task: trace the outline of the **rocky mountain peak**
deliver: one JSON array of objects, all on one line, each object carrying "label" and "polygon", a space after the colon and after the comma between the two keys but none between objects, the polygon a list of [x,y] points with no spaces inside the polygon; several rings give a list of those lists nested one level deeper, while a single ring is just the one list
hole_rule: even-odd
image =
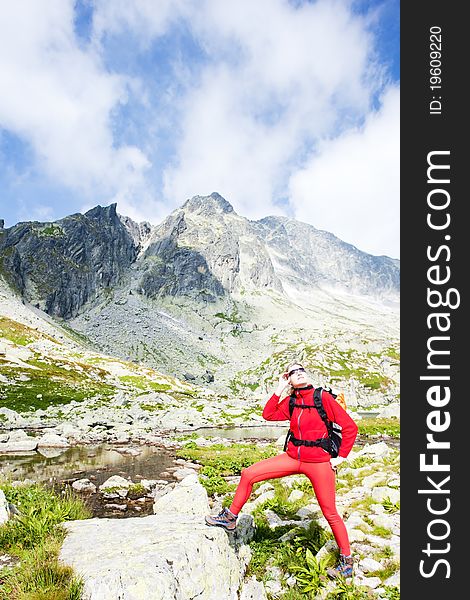
[{"label": "rocky mountain peak", "polygon": [[221,214],[234,213],[232,205],[219,194],[214,192],[208,196],[195,196],[190,199],[188,199],[182,207],[182,210],[188,211],[210,217],[217,213]]},{"label": "rocky mountain peak", "polygon": [[131,236],[134,241],[134,243],[137,248],[141,248],[147,241],[149,239],[153,229],[153,226],[149,222],[145,221],[139,223],[133,220],[129,217],[118,214],[120,220],[127,230]]},{"label": "rocky mountain peak", "polygon": [[98,205],[89,210],[84,215],[90,219],[97,220],[102,220],[113,219],[117,218],[117,203],[113,203],[108,206],[104,207]]}]

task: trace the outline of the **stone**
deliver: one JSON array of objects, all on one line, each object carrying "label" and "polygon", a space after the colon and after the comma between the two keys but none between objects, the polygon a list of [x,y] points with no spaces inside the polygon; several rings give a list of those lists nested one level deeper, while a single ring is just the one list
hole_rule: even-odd
[{"label": "stone", "polygon": [[359,562],[359,566],[365,574],[366,573],[377,571],[383,568],[381,564],[377,561],[371,558],[367,557],[366,557]]},{"label": "stone", "polygon": [[[163,503],[159,507],[161,511],[153,515],[138,518],[100,519],[95,518],[63,523],[67,533],[59,555],[61,562],[72,567],[83,576],[84,583],[83,600],[107,600],[121,598],[132,600],[169,600],[173,598],[188,600],[195,598],[199,600],[238,600],[247,563],[251,555],[246,547],[248,531],[253,535],[253,519],[245,515],[240,518],[235,532],[230,534],[218,527],[208,527],[199,514],[185,512],[188,498],[202,497],[193,504],[201,510],[208,505],[207,494],[197,479],[197,475],[189,475],[165,496],[168,512],[163,511]],[[265,596],[252,594],[260,587],[252,583],[245,592],[247,600],[264,600]],[[93,552],[83,552],[83,548],[92,548]]]},{"label": "stone", "polygon": [[294,502],[303,498],[304,494],[305,493],[300,490],[293,490],[290,494],[288,498],[289,503],[290,502]]},{"label": "stone", "polygon": [[116,488],[116,490],[121,489],[128,489],[132,485],[132,481],[130,481],[118,475],[114,475],[109,478],[99,486],[100,491],[106,491],[107,489],[111,489]]},{"label": "stone", "polygon": [[38,448],[44,447],[51,448],[66,448],[70,446],[69,442],[64,438],[54,433],[47,433],[38,439]]},{"label": "stone", "polygon": [[61,456],[64,452],[65,448],[56,448],[42,447],[38,447],[37,450],[38,453],[46,458],[55,458]]},{"label": "stone", "polygon": [[5,443],[0,443],[0,453],[14,453],[31,452],[36,450],[37,446],[37,441],[33,440],[28,440],[24,439],[26,440],[14,441],[9,440],[9,441]]},{"label": "stone", "polygon": [[265,492],[274,490],[274,486],[267,482],[260,485],[256,490],[252,491],[254,496],[258,496],[264,493]]},{"label": "stone", "polygon": [[381,486],[375,487],[372,491],[372,498],[377,501],[381,502],[387,498],[394,504],[398,503],[400,500],[400,491],[394,488],[391,488],[387,486]]},{"label": "stone", "polygon": [[370,589],[374,589],[381,585],[382,583],[380,578],[378,577],[365,577],[360,579],[360,584],[369,587]]},{"label": "stone", "polygon": [[10,517],[9,503],[8,502],[3,491],[3,490],[0,489],[0,525],[1,525],[7,522]]},{"label": "stone", "polygon": [[73,482],[72,484],[72,488],[77,491],[80,492],[88,492],[95,493],[97,489],[96,485],[92,483],[89,479],[85,478],[84,479],[80,479]]},{"label": "stone", "polygon": [[374,473],[374,474],[364,477],[361,482],[363,486],[370,489],[374,487],[378,484],[380,483],[384,483],[385,478],[385,474],[381,473]]},{"label": "stone", "polygon": [[258,581],[255,576],[251,576],[248,580],[244,582],[241,589],[240,596],[239,600],[267,600],[266,591],[262,582]]},{"label": "stone", "polygon": [[176,511],[182,515],[188,515],[197,516],[201,518],[210,513],[210,509],[206,490],[200,483],[196,472],[186,476],[180,483],[171,490],[155,500],[153,507],[154,514],[169,513]]},{"label": "stone", "polygon": [[372,455],[377,458],[381,457],[383,458],[389,454],[390,450],[385,442],[379,442],[374,444],[367,444],[359,451],[358,455]]},{"label": "stone", "polygon": [[384,581],[385,586],[396,587],[400,587],[400,572],[398,571],[392,575]]},{"label": "stone", "polygon": [[176,469],[173,473],[173,475],[176,479],[181,481],[182,480],[189,475],[194,474],[194,469],[184,467],[182,468]]}]

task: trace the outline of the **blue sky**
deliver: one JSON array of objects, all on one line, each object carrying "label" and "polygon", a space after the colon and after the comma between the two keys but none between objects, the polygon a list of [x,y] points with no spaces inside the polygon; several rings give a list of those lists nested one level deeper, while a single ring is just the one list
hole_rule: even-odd
[{"label": "blue sky", "polygon": [[0,14],[0,216],[8,227],[25,220],[49,221],[96,206],[117,202],[119,213],[156,224],[188,198],[217,191],[231,203],[239,214],[254,220],[273,214],[290,216],[329,231],[366,252],[399,258],[399,2],[395,0],[319,0],[315,2],[278,0],[54,0],[32,3],[25,0],[1,5]]}]

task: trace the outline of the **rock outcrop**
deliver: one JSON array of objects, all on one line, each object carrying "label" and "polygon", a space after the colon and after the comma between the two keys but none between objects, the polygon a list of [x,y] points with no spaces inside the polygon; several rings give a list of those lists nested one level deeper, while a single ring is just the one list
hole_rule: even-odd
[{"label": "rock outcrop", "polygon": [[106,207],[97,206],[84,214],[75,214],[51,223],[23,222],[2,231],[0,238],[0,255],[3,271],[12,285],[29,301],[52,315],[68,319],[77,315],[86,303],[97,298],[105,299],[112,289],[126,281],[132,280],[137,292],[153,298],[161,295],[186,296],[205,302],[243,289],[270,290],[286,293],[290,287],[299,288],[334,286],[348,292],[381,298],[391,297],[397,299],[399,287],[399,262],[387,257],[372,256],[313,226],[283,217],[267,217],[258,221],[251,221],[236,214],[231,205],[216,192],[207,197],[195,196],[155,227],[146,222],[138,224],[116,212],[116,203]]},{"label": "rock outcrop", "polygon": [[[226,394],[242,390],[244,397],[252,391],[267,392],[281,367],[271,361],[288,362],[295,357],[307,362],[314,352],[318,378],[323,379],[325,368],[344,375],[355,388],[347,390],[349,396],[377,404],[383,403],[382,397],[373,397],[369,390],[387,393],[385,404],[396,398],[396,392],[383,389],[396,379],[395,353],[390,357],[390,347],[398,347],[399,319],[398,314],[399,262],[387,257],[371,256],[312,226],[284,217],[269,217],[253,222],[237,214],[227,201],[215,193],[208,196],[194,196],[159,224],[137,223],[116,213],[116,205],[101,207],[51,223],[22,223],[0,231],[0,272],[19,293],[24,304],[51,320],[50,315],[64,320],[90,348],[159,370],[163,373]],[[342,354],[326,365],[325,351],[340,346]],[[348,375],[354,372],[361,388]],[[371,380],[360,375],[374,371]],[[352,349],[355,360],[348,360]],[[362,379],[369,385],[365,391]]]},{"label": "rock outcrop", "polygon": [[83,600],[108,600],[121,598],[131,600],[186,600],[197,598],[203,600],[237,600],[250,554],[247,544],[253,531],[251,517],[247,516],[235,535],[205,525],[203,517],[210,511],[206,492],[199,482],[196,475],[189,475],[169,492],[167,500],[162,495],[156,502],[157,514],[139,518],[113,519],[90,519],[65,523],[68,534],[60,552],[60,561],[73,567],[75,571],[83,577],[84,585]]},{"label": "rock outcrop", "polygon": [[112,287],[118,284],[136,258],[137,251],[134,240],[116,212],[116,203],[106,207],[97,206],[84,214],[76,214],[52,223],[24,222],[5,230],[0,238],[0,255],[3,271],[9,282],[27,301],[51,315],[67,319],[75,316],[86,302],[107,294]]}]

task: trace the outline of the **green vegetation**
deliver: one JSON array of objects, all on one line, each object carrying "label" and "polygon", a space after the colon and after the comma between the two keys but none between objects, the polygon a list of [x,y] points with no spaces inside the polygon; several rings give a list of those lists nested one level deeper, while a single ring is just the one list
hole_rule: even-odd
[{"label": "green vegetation", "polygon": [[[316,521],[312,521],[308,529],[292,526],[284,526],[273,529],[269,528],[264,521],[255,516],[255,534],[253,540],[249,543],[252,551],[252,558],[248,566],[247,577],[254,576],[259,580],[267,580],[269,566],[279,567],[284,578],[296,573],[299,590],[304,593],[308,591],[307,586],[312,586],[312,590],[320,588],[323,584],[318,575],[324,574],[328,561],[322,561],[318,570],[306,568],[307,558],[317,552],[329,538],[328,534],[320,527]],[[289,539],[285,541],[280,539],[290,531]]]},{"label": "green vegetation", "polygon": [[355,585],[354,581],[350,582],[343,579],[338,579],[335,584],[335,589],[326,596],[326,600],[370,600],[377,597],[372,591],[366,588]]},{"label": "green vegetation", "polygon": [[161,403],[157,403],[151,404],[141,403],[140,406],[141,409],[148,412],[154,412],[163,410],[165,407],[165,405]]},{"label": "green vegetation", "polygon": [[90,338],[84,334],[75,330],[66,323],[62,321],[61,326],[67,333],[73,339],[81,344],[90,345],[92,344]]},{"label": "green vegetation", "polygon": [[308,482],[310,486],[308,490],[308,495],[306,495],[301,499],[293,502],[288,500],[288,498],[290,491],[277,480],[274,480],[270,483],[273,485],[275,492],[274,498],[265,500],[262,504],[258,505],[253,512],[253,516],[257,516],[258,520],[267,522],[264,512],[267,509],[272,510],[283,519],[288,520],[300,520],[296,513],[299,509],[307,504],[308,500],[312,495],[312,488],[310,482]]},{"label": "green vegetation", "polygon": [[52,340],[53,338],[44,334],[40,334],[36,330],[4,316],[0,316],[0,336],[18,345],[25,346],[42,337]]},{"label": "green vegetation", "polygon": [[400,353],[398,349],[392,346],[388,348],[387,348],[384,354],[389,357],[397,361],[398,363],[400,360]]},{"label": "green vegetation", "polygon": [[349,466],[354,469],[362,468],[363,467],[367,465],[370,465],[374,463],[374,459],[372,457],[368,456],[360,456],[351,461]]},{"label": "green vegetation", "polygon": [[230,314],[227,314],[219,312],[214,315],[216,317],[227,321],[234,324],[241,324],[243,321],[238,313],[237,312],[235,308]]},{"label": "green vegetation", "polygon": [[[205,488],[209,496],[227,494],[236,490],[236,484],[229,484],[226,480],[220,473],[219,468],[207,465],[200,470],[200,481]],[[227,497],[225,500],[225,505],[229,505],[231,501],[231,497]]]},{"label": "green vegetation", "polygon": [[33,227],[32,231],[36,233],[41,237],[53,237],[55,238],[62,237],[64,234],[62,227],[56,224],[52,223],[48,224],[45,224],[45,226],[39,227]]},{"label": "green vegetation", "polygon": [[399,570],[399,565],[397,561],[391,560],[387,560],[383,568],[376,571],[371,572],[370,575],[379,577],[382,580],[386,580],[394,574]]},{"label": "green vegetation", "polygon": [[19,514],[0,527],[0,552],[20,559],[17,564],[3,569],[0,573],[0,600],[46,600],[52,598],[56,600],[80,600],[82,584],[71,568],[60,564],[58,560],[61,545],[66,535],[65,530],[61,525],[64,521],[88,518],[92,515],[81,500],[70,492],[64,495],[59,495],[47,488],[38,484],[16,487],[8,483],[1,483],[0,487],[4,492],[8,501],[17,507]]},{"label": "green vegetation", "polygon": [[373,435],[380,434],[398,438],[400,437],[400,423],[399,419],[391,417],[392,418],[372,418],[357,420],[358,430],[359,435]]},{"label": "green vegetation", "polygon": [[195,442],[188,442],[185,446],[176,452],[177,456],[206,466],[214,467],[222,476],[239,475],[242,469],[247,467],[257,461],[276,455],[280,452],[275,446],[257,447],[245,444],[232,444],[228,446],[221,444],[217,444],[207,447],[198,447]]},{"label": "green vegetation", "polygon": [[385,586],[385,592],[384,597],[388,600],[400,600],[400,589],[394,586]]},{"label": "green vegetation", "polygon": [[147,490],[140,482],[132,484],[128,489],[128,492],[127,497],[131,499],[135,499],[146,495],[147,494]]},{"label": "green vegetation", "polygon": [[171,385],[170,384],[154,382],[147,378],[143,376],[133,375],[129,375],[125,376],[119,376],[120,381],[127,384],[131,384],[132,386],[142,390],[148,391],[163,392],[167,391],[171,389]]},{"label": "green vegetation", "polygon": [[386,512],[390,513],[394,513],[399,511],[400,509],[400,502],[394,503],[391,501],[389,497],[387,497],[383,500],[382,505],[383,505]]},{"label": "green vegetation", "polygon": [[321,560],[317,560],[313,555],[311,551],[307,548],[305,555],[305,560],[299,565],[293,565],[291,568],[296,574],[297,583],[299,588],[304,595],[310,593],[317,593],[320,588],[325,586],[327,581],[326,576],[327,563]]},{"label": "green vegetation", "polygon": [[47,361],[36,358],[25,361],[31,368],[23,368],[19,371],[17,367],[7,366],[2,366],[2,374],[9,379],[9,383],[0,382],[0,398],[5,406],[19,412],[48,408],[50,406],[67,404],[73,401],[82,401],[86,398],[92,397],[111,398],[115,392],[115,387],[102,381],[101,380],[106,372],[86,364],[78,363],[70,363],[64,360],[55,362],[51,360]]},{"label": "green vegetation", "polygon": [[273,446],[259,448],[243,444],[233,444],[229,446],[218,444],[207,447],[198,447],[195,442],[190,441],[182,448],[177,450],[176,456],[204,465],[200,472],[200,479],[202,484],[206,489],[209,495],[220,494],[225,494],[234,490],[236,486],[228,484],[223,478],[232,475],[239,475],[242,469],[247,467],[255,462],[275,455],[279,451]]}]

